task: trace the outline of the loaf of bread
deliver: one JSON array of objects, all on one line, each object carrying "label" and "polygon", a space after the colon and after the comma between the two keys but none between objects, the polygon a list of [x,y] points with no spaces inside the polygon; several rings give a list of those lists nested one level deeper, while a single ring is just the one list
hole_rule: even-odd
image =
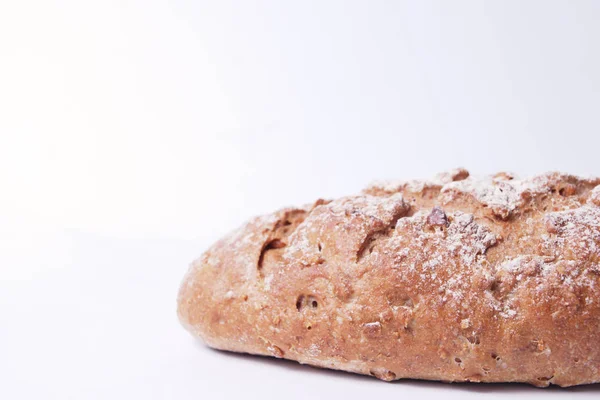
[{"label": "loaf of bread", "polygon": [[360,194],[331,201],[319,200],[308,206],[284,209],[252,220],[211,247],[189,269],[178,295],[178,315],[183,325],[213,348],[289,359],[319,367],[336,369],[374,376],[385,381],[407,378],[457,382],[524,382],[538,386],[558,385],[567,386],[600,382],[600,179],[585,179],[556,172],[521,180],[506,172],[482,179],[471,178],[466,170],[458,169],[429,180],[374,184]]}]

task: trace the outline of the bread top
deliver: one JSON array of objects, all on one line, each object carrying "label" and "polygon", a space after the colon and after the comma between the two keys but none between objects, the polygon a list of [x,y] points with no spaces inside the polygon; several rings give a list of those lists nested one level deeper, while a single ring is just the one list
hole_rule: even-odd
[{"label": "bread top", "polygon": [[[326,365],[365,373],[355,357],[374,367],[366,370],[383,379],[392,379],[399,373],[412,377],[455,380],[486,375],[496,370],[495,380],[526,380],[538,385],[573,384],[573,368],[586,370],[583,380],[594,381],[600,364],[598,345],[600,323],[600,179],[585,179],[556,172],[521,180],[506,172],[482,179],[471,178],[466,170],[459,169],[436,176],[433,180],[375,183],[359,194],[332,201],[320,200],[309,206],[289,208],[254,219],[213,246],[191,268],[180,293],[180,303],[187,302],[190,308],[180,307],[182,321],[216,347],[283,356],[318,365]],[[209,311],[194,311],[194,301],[187,297],[209,281],[211,289],[199,295],[204,304],[215,304]],[[501,355],[504,349],[511,349],[511,354]]]}]

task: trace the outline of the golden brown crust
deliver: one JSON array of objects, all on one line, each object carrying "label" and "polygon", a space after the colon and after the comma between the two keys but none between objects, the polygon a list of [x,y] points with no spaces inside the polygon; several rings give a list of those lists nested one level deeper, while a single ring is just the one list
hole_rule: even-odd
[{"label": "golden brown crust", "polygon": [[183,325],[213,348],[280,357],[318,366],[374,375],[383,380],[410,378],[449,381],[503,382],[525,382],[538,386],[553,384],[564,386],[600,382],[600,180],[552,173],[521,181],[504,172],[485,179],[472,179],[464,169],[440,175],[431,181],[374,184],[358,195],[295,209],[286,209],[254,219],[211,247],[190,267],[179,292],[178,313]]}]

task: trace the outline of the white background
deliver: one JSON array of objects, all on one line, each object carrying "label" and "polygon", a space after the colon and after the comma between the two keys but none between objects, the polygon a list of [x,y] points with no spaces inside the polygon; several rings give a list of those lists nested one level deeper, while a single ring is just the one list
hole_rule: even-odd
[{"label": "white background", "polygon": [[596,1],[182,1],[4,1],[0,1],[0,399],[200,398],[373,398],[417,396],[424,398],[474,398],[484,392],[496,397],[518,396],[598,398],[599,385],[568,390],[541,390],[519,385],[452,385],[406,381],[392,384],[338,372],[322,371],[293,363],[218,353],[196,343],[178,324],[175,313],[176,292],[187,265],[215,240],[253,215],[294,204],[356,192],[374,179],[426,177],[460,165],[479,175],[508,169],[524,176],[555,169],[583,175],[600,174],[600,2]]}]

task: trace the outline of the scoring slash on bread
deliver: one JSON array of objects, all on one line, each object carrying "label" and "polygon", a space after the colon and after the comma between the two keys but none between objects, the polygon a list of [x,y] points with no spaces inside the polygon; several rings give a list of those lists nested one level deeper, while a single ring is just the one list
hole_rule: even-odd
[{"label": "scoring slash on bread", "polygon": [[213,348],[289,359],[315,366],[371,375],[386,381],[407,378],[455,382],[524,382],[537,386],[568,386],[600,382],[600,179],[584,179],[554,172],[521,181],[504,172],[484,179],[471,178],[466,170],[458,169],[426,181],[374,184],[360,194],[331,201],[319,200],[309,206],[285,209],[253,219],[215,244],[191,265],[178,294],[178,315],[183,325]]}]

